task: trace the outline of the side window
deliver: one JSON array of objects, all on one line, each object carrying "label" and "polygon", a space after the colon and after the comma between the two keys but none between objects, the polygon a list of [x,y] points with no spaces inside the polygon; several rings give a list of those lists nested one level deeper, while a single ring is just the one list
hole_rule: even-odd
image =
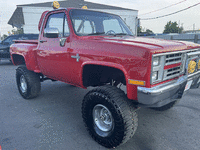
[{"label": "side window", "polygon": [[65,13],[56,13],[58,14],[53,14],[48,17],[47,23],[45,28],[57,28],[59,30],[60,36],[69,36],[69,30],[67,21]]}]

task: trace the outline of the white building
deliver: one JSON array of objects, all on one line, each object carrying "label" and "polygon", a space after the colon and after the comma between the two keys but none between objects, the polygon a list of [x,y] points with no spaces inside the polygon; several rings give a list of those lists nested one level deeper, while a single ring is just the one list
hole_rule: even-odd
[{"label": "white building", "polygon": [[[47,2],[45,3],[28,4],[24,5],[17,5],[17,7],[15,11],[8,22],[8,24],[12,25],[13,27],[22,28],[23,28],[25,34],[26,33],[39,33],[38,28],[38,23],[42,13],[47,10],[53,10],[52,6],[51,8],[52,2]],[[100,4],[89,2],[87,2],[83,0],[67,0],[65,1],[59,1],[61,8],[66,8],[70,7],[77,8],[81,8],[82,6],[86,6],[91,10],[102,11],[119,15],[126,23],[130,28],[134,34],[136,33],[137,29],[137,21],[138,11],[136,10],[129,9],[118,7],[111,6]]]}]

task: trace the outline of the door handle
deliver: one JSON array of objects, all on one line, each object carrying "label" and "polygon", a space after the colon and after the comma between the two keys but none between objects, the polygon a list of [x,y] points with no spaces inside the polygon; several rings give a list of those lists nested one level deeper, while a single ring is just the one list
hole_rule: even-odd
[{"label": "door handle", "polygon": [[65,46],[66,38],[61,38],[60,41],[60,46],[63,47]]},{"label": "door handle", "polygon": [[48,42],[46,40],[39,40],[40,43]]}]

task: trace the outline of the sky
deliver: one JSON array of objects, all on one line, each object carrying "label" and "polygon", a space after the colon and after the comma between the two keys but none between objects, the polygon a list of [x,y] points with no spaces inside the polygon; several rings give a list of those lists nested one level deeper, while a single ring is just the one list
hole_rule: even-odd
[{"label": "sky", "polygon": [[[200,4],[196,6],[176,14],[156,19],[146,20],[141,20],[147,18],[152,18],[165,15],[176,12],[183,9],[187,8],[198,3],[200,3],[200,0],[145,0],[100,0],[102,1],[96,0],[84,0],[90,2],[103,4],[120,7],[138,10],[138,17],[141,19],[140,24],[144,30],[149,29],[153,31],[155,33],[162,33],[164,29],[164,26],[170,21],[174,22],[176,21],[177,22],[179,26],[181,26],[186,30],[194,30],[192,29],[199,30],[200,28]],[[47,2],[53,2],[53,0],[0,0],[0,29],[1,35],[6,34],[13,29],[12,26],[7,24],[17,6],[16,5]],[[177,3],[179,3],[177,5],[173,5]],[[170,7],[167,6],[172,6]],[[160,10],[158,11],[155,10]]]}]

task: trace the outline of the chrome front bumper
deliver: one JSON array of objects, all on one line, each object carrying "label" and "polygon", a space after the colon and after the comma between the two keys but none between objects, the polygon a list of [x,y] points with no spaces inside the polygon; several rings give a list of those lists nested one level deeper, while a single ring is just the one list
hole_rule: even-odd
[{"label": "chrome front bumper", "polygon": [[187,75],[185,76],[183,76],[176,80],[171,81],[151,88],[139,87],[137,87],[137,95],[139,104],[141,104],[147,107],[160,107],[165,105],[169,103],[178,99],[182,98],[183,92],[184,94],[185,87],[187,83],[188,79]]}]

